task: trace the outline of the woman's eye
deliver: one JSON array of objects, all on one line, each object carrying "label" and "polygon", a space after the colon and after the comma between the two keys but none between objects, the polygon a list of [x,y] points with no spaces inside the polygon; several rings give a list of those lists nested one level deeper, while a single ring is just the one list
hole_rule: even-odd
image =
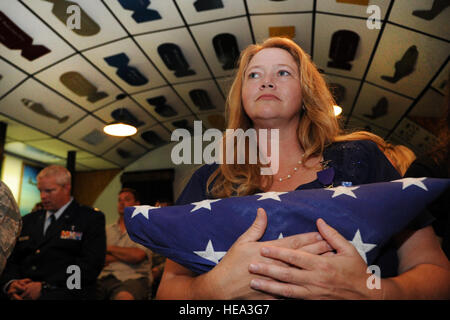
[{"label": "woman's eye", "polygon": [[282,76],[286,76],[290,75],[290,72],[285,70],[280,70],[279,72],[278,70],[278,75]]},{"label": "woman's eye", "polygon": [[259,77],[259,74],[255,72],[251,72],[250,74],[249,72],[249,78],[254,78],[252,79],[257,78]]}]

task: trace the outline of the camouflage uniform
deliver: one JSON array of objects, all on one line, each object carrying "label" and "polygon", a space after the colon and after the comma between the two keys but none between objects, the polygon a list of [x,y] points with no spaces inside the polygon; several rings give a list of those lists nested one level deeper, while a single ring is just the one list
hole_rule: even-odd
[{"label": "camouflage uniform", "polygon": [[0,274],[2,274],[4,267],[9,256],[13,250],[17,239],[21,231],[22,223],[20,212],[17,204],[9,188],[0,180]]}]

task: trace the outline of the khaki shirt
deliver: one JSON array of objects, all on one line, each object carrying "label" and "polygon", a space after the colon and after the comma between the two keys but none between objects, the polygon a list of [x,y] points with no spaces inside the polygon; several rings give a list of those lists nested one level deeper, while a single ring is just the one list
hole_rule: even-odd
[{"label": "khaki shirt", "polygon": [[113,262],[104,267],[99,277],[100,278],[110,275],[115,276],[118,280],[122,281],[144,277],[149,279],[150,283],[152,282],[152,252],[143,246],[131,240],[127,232],[122,233],[117,222],[106,227],[107,246],[132,247],[141,249],[146,252],[147,256],[143,261],[137,264],[131,264],[121,261]]}]

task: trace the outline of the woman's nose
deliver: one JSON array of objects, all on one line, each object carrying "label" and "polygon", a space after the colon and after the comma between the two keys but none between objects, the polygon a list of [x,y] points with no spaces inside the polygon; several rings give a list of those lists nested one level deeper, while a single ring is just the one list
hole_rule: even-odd
[{"label": "woman's nose", "polygon": [[266,89],[266,88],[270,89],[274,89],[275,87],[274,83],[272,81],[268,80],[267,80],[263,82],[260,87],[260,90]]}]

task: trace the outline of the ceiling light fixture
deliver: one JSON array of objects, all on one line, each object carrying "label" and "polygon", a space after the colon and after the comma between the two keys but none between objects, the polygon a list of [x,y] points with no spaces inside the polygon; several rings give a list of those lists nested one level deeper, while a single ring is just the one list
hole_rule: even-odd
[{"label": "ceiling light fixture", "polygon": [[137,133],[137,128],[132,125],[125,122],[112,122],[104,127],[103,130],[106,134],[114,136],[123,137],[131,136]]},{"label": "ceiling light fixture", "polygon": [[334,113],[336,117],[340,115],[342,112],[342,108],[339,106],[335,105],[333,107],[334,109]]}]

